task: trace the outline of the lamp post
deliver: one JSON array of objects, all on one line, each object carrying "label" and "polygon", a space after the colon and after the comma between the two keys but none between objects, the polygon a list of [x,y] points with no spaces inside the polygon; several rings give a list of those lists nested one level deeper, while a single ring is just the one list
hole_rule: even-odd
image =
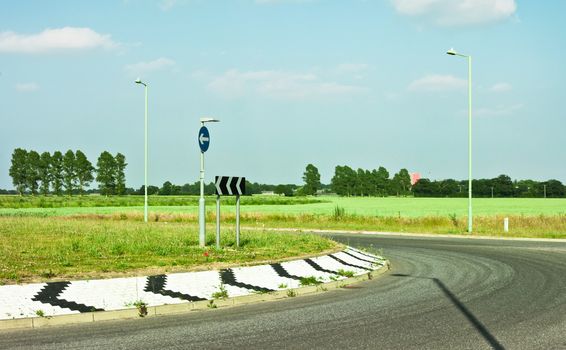
[{"label": "lamp post", "polygon": [[[199,210],[199,245],[203,248],[206,244],[206,238],[205,215],[205,209],[204,186],[204,153],[208,147],[208,144],[204,150],[201,146],[200,165],[200,187]],[[205,126],[205,123],[212,122],[220,122],[220,120],[213,118],[208,117],[200,118],[201,128]],[[199,142],[202,146],[204,135],[199,134]],[[210,141],[208,137],[205,141],[209,143]]]},{"label": "lamp post", "polygon": [[139,78],[134,83],[140,84],[144,86],[145,94],[145,103],[144,126],[144,222],[148,222],[148,193],[147,174],[148,152],[148,85]]},{"label": "lamp post", "polygon": [[467,58],[468,64],[468,161],[469,165],[468,184],[468,232],[471,233],[472,231],[472,164],[472,56],[458,53],[453,48],[447,51],[448,55],[458,56],[462,57]]}]

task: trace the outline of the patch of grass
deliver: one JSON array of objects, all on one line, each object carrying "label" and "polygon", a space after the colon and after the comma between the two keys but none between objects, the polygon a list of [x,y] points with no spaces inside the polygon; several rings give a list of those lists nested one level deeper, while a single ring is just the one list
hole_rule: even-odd
[{"label": "patch of grass", "polygon": [[297,296],[297,292],[294,290],[292,289],[288,289],[286,295],[289,297],[295,297]]},{"label": "patch of grass", "polygon": [[354,272],[349,270],[338,269],[337,272],[338,275],[340,276],[349,278],[354,277]]},{"label": "patch of grass", "polygon": [[323,282],[319,279],[321,278],[317,278],[314,276],[309,276],[307,277],[301,277],[300,281],[300,285],[302,286],[306,286],[317,285],[321,284]]},{"label": "patch of grass", "polygon": [[214,300],[209,300],[208,304],[207,302],[207,307],[212,309],[216,309],[217,307],[217,306],[214,302]]},{"label": "patch of grass", "polygon": [[280,283],[282,284],[279,284],[278,288],[280,289],[284,289],[288,288],[288,285],[284,283]]},{"label": "patch of grass", "polygon": [[211,296],[214,299],[226,299],[229,297],[228,292],[225,287],[224,284],[220,284],[217,292],[213,292]]},{"label": "patch of grass", "polygon": [[[313,254],[338,247],[337,243],[316,235],[279,233],[260,230],[242,230],[240,248],[235,249],[235,234],[229,226],[222,233],[223,250],[199,248],[197,220],[190,221],[185,217],[179,222],[149,222],[124,220],[117,214],[115,219],[106,217],[88,217],[84,218],[66,217],[37,218],[33,217],[0,217],[0,283],[11,284],[21,282],[44,281],[55,277],[59,279],[96,278],[126,273],[140,275],[146,270],[154,271],[187,271],[199,267],[216,267],[220,264],[234,264],[239,265],[261,261],[275,261],[283,258]],[[215,244],[214,227],[209,225],[206,239],[209,247]]]}]

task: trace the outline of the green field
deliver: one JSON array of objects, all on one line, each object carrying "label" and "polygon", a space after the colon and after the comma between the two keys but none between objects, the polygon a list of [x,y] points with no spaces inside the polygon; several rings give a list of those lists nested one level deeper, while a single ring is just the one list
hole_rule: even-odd
[{"label": "green field", "polygon": [[[333,197],[329,196],[312,198],[289,198],[273,196],[254,196],[242,198],[242,213],[289,214],[315,214],[332,215],[337,206],[343,208],[347,214],[385,217],[394,216],[401,217],[446,216],[450,215],[463,216],[467,215],[468,201],[464,198],[362,197]],[[26,213],[42,216],[85,214],[110,214],[118,212],[134,213],[143,211],[143,197],[109,197],[105,203],[105,197],[95,196],[87,196],[80,201],[82,206],[51,208],[36,208],[28,207],[16,208],[10,207],[6,200],[4,206],[0,208],[0,215],[15,215]],[[510,198],[479,198],[473,200],[474,216],[520,215],[529,216],[547,215],[545,216],[566,215],[566,199]],[[150,212],[167,213],[182,213],[193,214],[197,212],[197,197],[165,197],[153,196],[149,198]],[[234,198],[222,198],[222,212],[234,212]],[[215,197],[207,197],[207,210],[215,211]],[[127,202],[128,206],[119,206],[120,198]],[[0,196],[0,204],[3,198],[16,196]],[[53,200],[64,201],[64,197]],[[49,201],[53,197],[48,197],[44,202]],[[76,197],[70,200],[77,202]],[[91,204],[91,198],[96,198]]]}]

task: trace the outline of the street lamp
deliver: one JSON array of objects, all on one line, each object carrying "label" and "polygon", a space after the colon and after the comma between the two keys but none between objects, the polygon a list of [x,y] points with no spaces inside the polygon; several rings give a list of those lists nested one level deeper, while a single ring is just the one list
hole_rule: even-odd
[{"label": "street lamp", "polygon": [[[199,210],[199,246],[204,247],[206,242],[205,213],[204,183],[204,152],[201,148],[200,163],[200,187]],[[214,122],[220,122],[220,120],[214,118],[208,117],[200,118],[201,128],[205,126],[205,123]],[[200,138],[204,136],[199,134],[199,142],[203,143]],[[205,142],[209,142],[208,138]]]},{"label": "street lamp", "polygon": [[144,222],[148,222],[148,193],[147,174],[148,152],[148,85],[139,78],[135,82],[136,84],[140,84],[144,86],[145,94],[145,105],[144,128],[144,193]]},{"label": "street lamp", "polygon": [[467,58],[468,64],[468,129],[469,133],[468,138],[468,159],[469,163],[468,186],[468,232],[471,233],[472,231],[472,57],[469,55],[460,54],[453,49],[447,51],[448,55],[458,56],[462,57]]}]

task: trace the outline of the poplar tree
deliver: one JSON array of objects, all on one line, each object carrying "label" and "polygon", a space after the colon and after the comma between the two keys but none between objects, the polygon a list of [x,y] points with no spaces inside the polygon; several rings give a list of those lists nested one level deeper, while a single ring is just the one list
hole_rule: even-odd
[{"label": "poplar tree", "polygon": [[115,193],[116,185],[116,161],[114,157],[108,152],[104,150],[99,157],[97,163],[97,173],[96,180],[99,184],[99,188],[102,195],[111,195]]},{"label": "poplar tree", "polygon": [[26,150],[20,148],[16,148],[12,153],[11,166],[9,170],[9,174],[12,178],[12,182],[20,196],[22,196],[27,186],[26,175],[27,154]]},{"label": "poplar tree", "polygon": [[127,165],[125,161],[125,157],[122,153],[117,153],[115,157],[115,168],[116,190],[116,195],[124,195],[126,190],[125,175],[125,169]]},{"label": "poplar tree", "polygon": [[78,187],[81,195],[83,194],[84,188],[89,186],[91,181],[94,179],[93,174],[94,168],[91,163],[83,152],[78,149],[75,153],[75,167],[76,179],[78,183]]},{"label": "poplar tree", "polygon": [[26,161],[25,172],[25,177],[27,185],[33,195],[36,195],[38,192],[38,182],[40,179],[39,166],[40,168],[40,156],[37,152],[32,150],[28,152]]},{"label": "poplar tree", "polygon": [[62,194],[63,174],[63,154],[59,151],[55,151],[51,157],[50,177],[52,182],[53,192],[54,194],[59,196]]},{"label": "poplar tree", "polygon": [[62,174],[63,184],[65,188],[65,192],[71,197],[73,190],[76,186],[76,178],[75,155],[72,150],[68,150],[63,157],[62,162]]},{"label": "poplar tree", "polygon": [[51,161],[51,156],[49,152],[43,152],[40,157],[39,166],[39,177],[41,182],[40,191],[41,194],[45,195],[49,194],[50,185],[52,180]]}]

